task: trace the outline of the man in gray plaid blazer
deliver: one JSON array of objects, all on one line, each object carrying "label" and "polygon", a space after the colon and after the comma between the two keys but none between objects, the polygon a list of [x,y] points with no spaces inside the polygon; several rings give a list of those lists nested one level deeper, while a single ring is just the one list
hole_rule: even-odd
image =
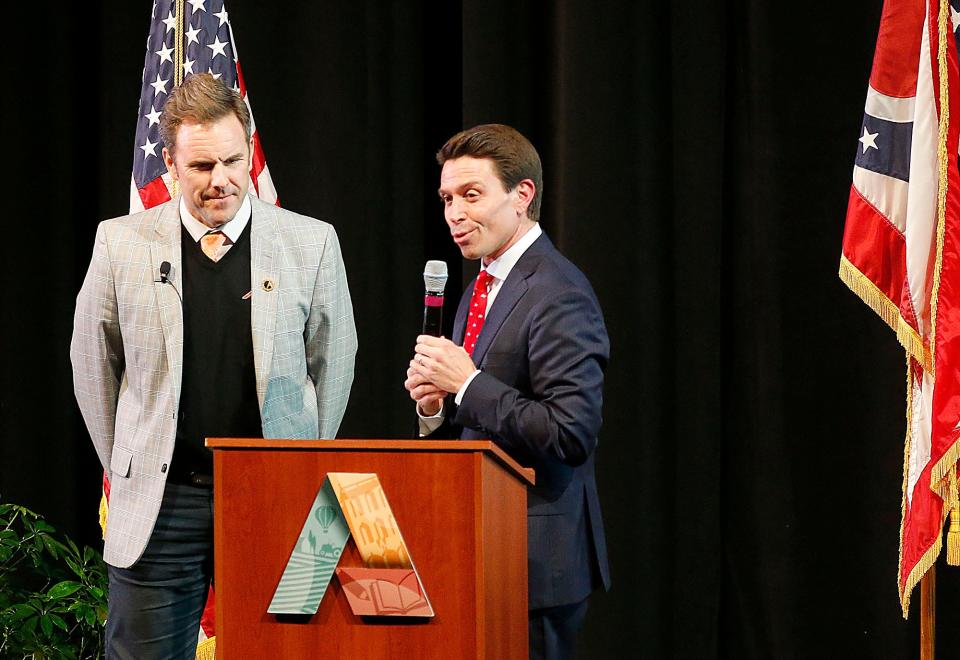
[{"label": "man in gray plaid blazer", "polygon": [[78,297],[71,351],[76,397],[101,462],[112,483],[104,554],[110,578],[107,657],[193,657],[212,568],[212,460],[202,444],[204,436],[244,434],[275,438],[335,438],[352,385],[357,340],[351,302],[337,236],[331,225],[269,205],[247,194],[252,148],[249,112],[238,94],[207,74],[191,75],[168,99],[161,121],[167,171],[180,184],[181,196],[144,212],[103,222],[98,229],[91,263]]}]

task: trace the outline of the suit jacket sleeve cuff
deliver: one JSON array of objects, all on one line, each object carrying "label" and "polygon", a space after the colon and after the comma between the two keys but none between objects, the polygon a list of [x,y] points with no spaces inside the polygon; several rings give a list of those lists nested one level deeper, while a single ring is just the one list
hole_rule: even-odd
[{"label": "suit jacket sleeve cuff", "polygon": [[467,389],[476,377],[477,375],[481,373],[481,370],[477,369],[468,377],[458,391],[455,397],[455,402],[458,406],[461,405],[464,396]]}]

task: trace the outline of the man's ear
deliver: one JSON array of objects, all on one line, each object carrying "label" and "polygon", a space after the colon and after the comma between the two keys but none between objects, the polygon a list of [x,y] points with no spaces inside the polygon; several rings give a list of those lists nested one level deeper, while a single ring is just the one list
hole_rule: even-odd
[{"label": "man's ear", "polygon": [[178,180],[178,177],[175,162],[173,156],[167,148],[168,147],[163,147],[162,152],[162,157],[165,165],[174,182]]},{"label": "man's ear", "polygon": [[527,210],[535,195],[536,191],[536,187],[534,183],[531,179],[523,179],[516,185],[515,190],[517,194],[517,205],[516,209],[519,216],[527,216]]},{"label": "man's ear", "polygon": [[254,139],[253,135],[251,135],[248,146],[248,173],[252,174],[253,165],[254,143]]}]

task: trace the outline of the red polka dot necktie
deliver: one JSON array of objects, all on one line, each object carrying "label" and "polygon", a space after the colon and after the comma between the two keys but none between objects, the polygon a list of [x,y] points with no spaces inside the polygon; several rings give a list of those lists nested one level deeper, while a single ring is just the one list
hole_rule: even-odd
[{"label": "red polka dot necktie", "polygon": [[465,332],[463,345],[468,355],[472,355],[479,335],[483,326],[487,308],[489,287],[495,278],[484,269],[478,275],[472,295]]}]

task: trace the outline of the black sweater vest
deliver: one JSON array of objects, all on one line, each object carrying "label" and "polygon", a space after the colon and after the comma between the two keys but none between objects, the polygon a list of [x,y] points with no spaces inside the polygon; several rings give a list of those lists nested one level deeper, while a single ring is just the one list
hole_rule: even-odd
[{"label": "black sweater vest", "polygon": [[203,445],[205,437],[263,437],[257,394],[251,328],[251,277],[250,222],[238,240],[218,262],[211,261],[186,230],[181,230],[184,336],[182,378],[175,446],[169,479],[187,483],[191,471],[212,475],[212,452]]}]

